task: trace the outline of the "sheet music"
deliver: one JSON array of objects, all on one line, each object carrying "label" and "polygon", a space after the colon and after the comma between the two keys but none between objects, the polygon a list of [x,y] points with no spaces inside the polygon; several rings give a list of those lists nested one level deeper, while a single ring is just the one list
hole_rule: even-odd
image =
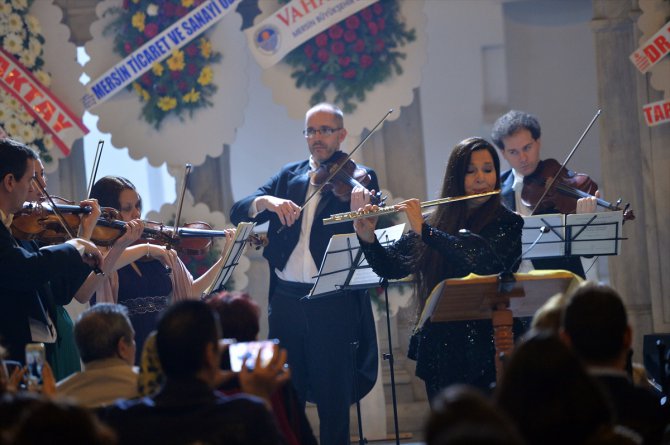
[{"label": "sheet music", "polygon": [[[361,255],[361,259],[350,281],[349,285],[355,286],[360,285],[374,283],[379,283],[380,278],[372,269],[369,265],[364,255]],[[404,232],[405,224],[403,223],[387,228],[375,230],[375,233],[382,246],[386,246],[394,243],[401,237]]]},{"label": "sheet music", "polygon": [[[527,259],[549,257],[556,257],[565,255],[565,219],[563,214],[548,214],[544,215],[524,216],[524,226],[522,232],[522,251],[524,252],[523,259]],[[543,234],[539,241],[530,251],[526,252],[538,237],[542,226],[550,228],[550,232]]]},{"label": "sheet music", "polygon": [[417,331],[423,327],[425,323],[432,315],[440,299],[445,283],[444,279],[436,285],[431,292],[426,302],[419,321],[416,326],[415,331]]},{"label": "sheet music", "polygon": [[[364,287],[372,287],[380,283],[380,277],[374,273],[361,253],[359,261],[349,283],[346,282],[355,261],[359,255],[360,247],[358,237],[354,234],[341,234],[332,236],[318,274],[317,280],[308,297],[314,297],[339,291],[344,285]],[[374,232],[383,245],[396,242],[403,234],[405,223],[388,228],[378,229]]]},{"label": "sheet music", "polygon": [[621,231],[623,220],[623,211],[610,211],[595,213],[566,215],[566,225],[572,226],[571,251],[573,255],[615,255],[620,252],[622,235]]},{"label": "sheet music", "polygon": [[252,222],[240,222],[236,228],[236,233],[232,243],[231,242],[226,251],[222,255],[224,261],[216,277],[203,293],[203,297],[211,293],[220,289],[228,280],[232,274],[242,253],[247,240],[253,229],[256,224]]}]

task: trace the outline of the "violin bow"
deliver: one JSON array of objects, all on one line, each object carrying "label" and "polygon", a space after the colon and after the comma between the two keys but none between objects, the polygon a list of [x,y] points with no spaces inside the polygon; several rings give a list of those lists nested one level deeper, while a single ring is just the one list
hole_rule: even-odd
[{"label": "violin bow", "polygon": [[95,155],[93,163],[93,168],[92,170],[87,193],[87,197],[90,198],[92,190],[95,180],[102,152],[104,145],[104,140],[100,139],[97,146]]},{"label": "violin bow", "polygon": [[379,126],[381,126],[393,112],[393,109],[389,109],[388,111],[382,118],[369,132],[351,151],[343,161],[327,178],[322,185],[317,188],[313,193],[308,196],[304,203],[300,208],[300,212],[304,209],[310,200],[321,191],[330,180],[334,178],[351,158],[358,149],[369,139]]},{"label": "violin bow", "polygon": [[[46,190],[46,188],[42,186],[37,179],[31,177],[31,180],[37,187],[45,198],[48,200],[52,207],[52,211],[56,216],[69,238],[70,239],[76,238],[72,229],[67,223],[65,219],[60,210],[55,203],[52,198]],[[106,275],[97,266],[92,269],[96,275]]]},{"label": "violin bow", "polygon": [[544,193],[542,194],[540,198],[531,212],[531,216],[534,215],[540,204],[546,196],[551,187],[565,167],[580,145],[583,140],[599,117],[601,113],[601,109],[598,109],[592,119],[583,132],[572,149],[567,156],[555,175],[545,187]]},{"label": "violin bow", "polygon": [[179,223],[181,216],[183,205],[189,177],[192,170],[192,164],[188,163],[185,165],[185,169],[184,178],[182,183],[180,192],[179,203],[176,214],[175,218],[173,236],[174,238],[178,237]]}]

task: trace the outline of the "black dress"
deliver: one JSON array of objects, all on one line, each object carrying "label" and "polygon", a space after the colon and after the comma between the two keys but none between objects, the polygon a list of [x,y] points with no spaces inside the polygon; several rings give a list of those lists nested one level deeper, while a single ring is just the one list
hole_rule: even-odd
[{"label": "black dress", "polygon": [[[516,270],[521,253],[521,232],[524,219],[500,205],[491,222],[484,227],[478,234],[483,240],[475,236],[462,235],[454,236],[424,224],[421,235],[411,231],[407,233],[395,244],[384,248],[377,240],[370,244],[360,242],[366,258],[374,271],[380,276],[393,279],[401,278],[417,271],[416,253],[421,242],[441,253],[445,259],[442,279],[462,277],[472,273],[483,275],[496,274],[505,270]],[[417,361],[416,375],[424,381],[430,399],[443,388],[454,383],[466,383],[487,390],[495,379],[493,333],[491,320],[479,320],[433,323],[429,321],[412,336],[408,356]],[[528,323],[527,319],[515,319],[514,328],[516,336],[524,331]]]}]

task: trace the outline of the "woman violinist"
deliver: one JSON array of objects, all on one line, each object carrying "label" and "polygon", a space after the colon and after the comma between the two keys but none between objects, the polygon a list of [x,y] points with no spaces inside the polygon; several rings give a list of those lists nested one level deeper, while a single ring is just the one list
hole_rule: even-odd
[{"label": "woman violinist", "polygon": [[[557,181],[569,180],[577,182],[582,190],[594,196],[576,199],[551,191],[539,203],[538,200],[544,192],[544,183],[556,169],[558,162],[552,159],[540,161],[541,137],[541,128],[537,118],[525,112],[513,110],[498,118],[492,129],[492,139],[512,168],[501,175],[501,195],[505,205],[523,216],[530,215],[536,206],[535,214],[566,213],[592,213],[596,211],[597,200],[600,196],[597,185],[588,176],[565,170]],[[568,270],[584,278],[585,274],[579,256],[563,257],[531,260],[535,269],[557,269]]]},{"label": "woman violinist", "polygon": [[[129,317],[135,330],[138,362],[144,341],[150,332],[155,329],[159,312],[171,302],[187,299],[198,299],[216,277],[218,268],[224,259],[220,257],[215,264],[195,281],[174,250],[156,244],[139,244],[128,248],[119,260],[120,269],[115,273],[109,274],[105,284],[96,294],[96,301],[122,304],[128,307]],[[91,192],[91,198],[97,199],[101,206],[118,209],[121,221],[128,221],[141,217],[142,200],[135,187],[128,179],[118,176],[106,176],[95,182]],[[226,229],[226,244],[233,240],[235,229]]]},{"label": "woman violinist", "polygon": [[[71,270],[69,274],[56,280],[51,280],[40,294],[44,309],[55,329],[55,341],[51,343],[45,343],[47,359],[52,368],[56,380],[60,380],[75,372],[80,371],[80,360],[74,340],[73,331],[73,322],[64,307],[72,301],[73,297],[81,303],[87,303],[104,276],[90,271],[90,267],[84,266],[79,270]],[[102,273],[111,272],[114,268],[116,259],[123,249],[138,239],[141,234],[142,225],[140,221],[135,221],[130,224],[126,233],[117,240],[102,266]],[[95,199],[81,201],[80,206],[87,206],[91,208],[91,213],[82,215],[79,226],[78,237],[89,241],[101,211]],[[41,159],[34,159],[35,180],[45,191],[47,186],[44,168]],[[17,239],[18,243],[25,249],[31,252],[37,251],[42,243],[38,236],[36,241],[24,239]],[[44,200],[39,187],[34,187],[28,193],[27,200],[31,202],[38,202]],[[15,217],[14,223],[18,222],[21,217]]]},{"label": "woman violinist", "polygon": [[[424,220],[418,199],[410,199],[397,205],[398,210],[405,211],[412,229],[391,246],[382,247],[374,234],[375,222],[372,218],[354,220],[354,226],[367,260],[377,275],[388,278],[401,278],[413,273],[416,280],[416,295],[419,301],[418,308],[421,312],[432,289],[443,279],[462,277],[472,273],[484,275],[516,270],[521,253],[521,240],[522,218],[504,207],[498,194],[443,204]],[[416,375],[424,381],[429,400],[433,398],[441,388],[454,383],[467,383],[486,390],[495,379],[494,353],[491,320],[456,321],[445,323],[432,323],[429,319],[413,336],[410,343],[409,357],[417,361]],[[449,159],[442,188],[442,197],[455,197],[491,192],[499,188],[499,159],[492,145],[484,139],[473,137],[461,141],[454,149]],[[364,202],[364,198],[356,196],[361,190],[355,190],[351,201]],[[515,331],[523,329],[522,324],[515,320]],[[363,211],[375,208],[367,205]]]}]

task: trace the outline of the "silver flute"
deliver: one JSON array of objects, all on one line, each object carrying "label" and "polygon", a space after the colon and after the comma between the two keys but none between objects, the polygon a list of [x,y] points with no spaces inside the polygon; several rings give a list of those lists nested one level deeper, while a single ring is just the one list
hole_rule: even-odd
[{"label": "silver flute", "polygon": [[[323,218],[323,224],[326,225],[351,221],[363,218],[370,218],[395,213],[401,211],[392,206],[382,207],[375,210],[367,212],[355,211],[334,214],[327,218]],[[425,208],[453,202],[500,194],[501,190],[495,190],[490,192],[454,197],[449,197],[422,202],[420,205],[421,208]]]}]

